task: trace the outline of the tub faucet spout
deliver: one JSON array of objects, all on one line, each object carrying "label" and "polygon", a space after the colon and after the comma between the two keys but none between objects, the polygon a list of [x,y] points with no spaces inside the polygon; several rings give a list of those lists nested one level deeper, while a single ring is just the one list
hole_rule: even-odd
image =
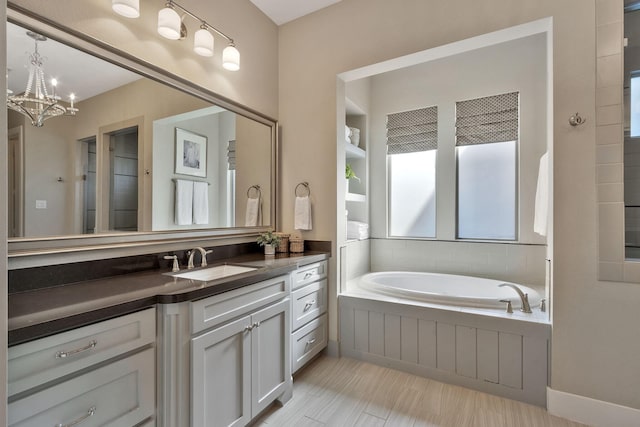
[{"label": "tub faucet spout", "polygon": [[497,286],[502,287],[506,286],[511,288],[515,290],[518,294],[521,300],[521,306],[520,311],[524,312],[525,313],[532,313],[528,299],[528,294],[522,292],[522,290],[515,285],[513,284],[507,283],[503,283]]}]

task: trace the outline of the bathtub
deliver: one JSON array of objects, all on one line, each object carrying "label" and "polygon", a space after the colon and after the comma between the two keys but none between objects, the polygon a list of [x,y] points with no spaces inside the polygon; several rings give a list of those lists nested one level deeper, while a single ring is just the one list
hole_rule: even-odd
[{"label": "bathtub", "polygon": [[[518,310],[521,304],[519,296],[513,288],[497,286],[507,282],[459,275],[406,272],[375,272],[348,281],[343,292],[338,297],[340,349],[341,355],[392,368],[440,381],[462,386],[544,407],[546,403],[549,349],[551,330],[548,313],[540,310],[540,293],[530,287],[516,284],[529,298],[533,313],[524,313]],[[513,313],[506,313],[506,305],[500,299],[510,299],[513,305]]]},{"label": "bathtub", "polygon": [[511,300],[514,309],[521,308],[521,301],[515,290],[509,287],[499,287],[499,285],[506,283],[518,286],[528,297],[531,308],[539,305],[542,297],[536,290],[527,286],[496,280],[457,275],[432,273],[416,272],[390,271],[392,272],[378,272],[365,274],[358,279],[358,286],[362,289],[400,298],[430,303],[469,307],[505,309],[505,303],[499,300]]}]

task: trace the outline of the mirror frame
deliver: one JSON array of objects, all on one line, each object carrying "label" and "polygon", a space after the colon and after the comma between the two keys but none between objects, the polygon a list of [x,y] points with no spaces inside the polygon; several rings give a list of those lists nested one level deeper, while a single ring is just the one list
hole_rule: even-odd
[{"label": "mirror frame", "polygon": [[[604,281],[640,283],[640,262],[626,259],[625,254],[624,181],[624,126],[623,83],[624,61],[623,41],[624,15],[624,1],[607,2],[603,0],[596,0],[596,148],[597,217],[598,257],[598,279]],[[614,51],[605,41],[608,31],[615,28],[621,36],[619,42]]]},{"label": "mirror frame", "polygon": [[[15,5],[7,4],[7,21],[33,30],[60,42],[168,86],[268,126],[271,134],[271,192],[270,225],[257,227],[238,227],[184,230],[176,231],[118,232],[95,235],[79,235],[7,239],[8,247],[9,269],[65,263],[183,249],[186,244],[217,245],[255,241],[255,237],[258,233],[267,229],[275,229],[277,224],[278,178],[278,122],[274,119],[213,92],[181,77],[168,72],[155,65],[139,59],[92,37],[56,23]],[[76,255],[69,257],[69,252]]]}]

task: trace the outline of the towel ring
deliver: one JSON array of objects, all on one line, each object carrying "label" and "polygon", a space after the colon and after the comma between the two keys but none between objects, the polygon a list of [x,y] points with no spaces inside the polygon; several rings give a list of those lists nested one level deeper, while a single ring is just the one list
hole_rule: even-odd
[{"label": "towel ring", "polygon": [[[296,197],[310,196],[311,192],[310,190],[309,183],[307,182],[300,182],[295,188],[294,193]],[[299,196],[298,191],[301,186],[305,188],[307,194],[300,195]]]},{"label": "towel ring", "polygon": [[249,187],[247,191],[247,197],[250,198],[251,198],[250,194],[252,189],[255,189],[256,191],[256,195],[257,197],[261,197],[261,187],[258,185],[253,185]]}]

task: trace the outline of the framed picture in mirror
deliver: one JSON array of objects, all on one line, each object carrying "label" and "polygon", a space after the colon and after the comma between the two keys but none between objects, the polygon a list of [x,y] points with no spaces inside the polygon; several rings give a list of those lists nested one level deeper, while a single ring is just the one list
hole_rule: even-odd
[{"label": "framed picture in mirror", "polygon": [[202,177],[206,177],[207,167],[207,137],[203,136],[181,128],[176,128],[176,154],[175,158],[176,162],[175,169],[175,173],[178,174]]}]

